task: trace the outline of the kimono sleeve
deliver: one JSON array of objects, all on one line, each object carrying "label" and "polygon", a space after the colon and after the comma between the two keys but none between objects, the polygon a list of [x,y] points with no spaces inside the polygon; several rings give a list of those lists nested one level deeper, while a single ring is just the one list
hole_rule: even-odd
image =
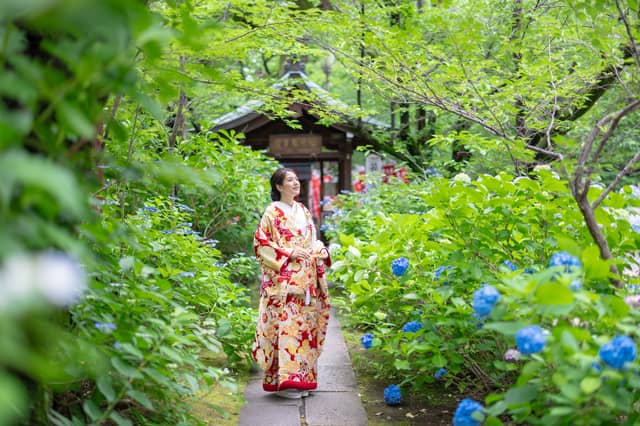
[{"label": "kimono sleeve", "polygon": [[269,215],[265,213],[254,236],[254,249],[256,257],[262,266],[270,269],[276,272],[281,272],[287,264],[294,249],[280,246],[274,239],[275,232],[272,220]]}]

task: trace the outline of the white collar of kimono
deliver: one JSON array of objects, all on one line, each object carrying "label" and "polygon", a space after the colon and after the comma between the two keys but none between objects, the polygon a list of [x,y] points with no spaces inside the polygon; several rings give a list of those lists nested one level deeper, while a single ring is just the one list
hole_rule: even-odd
[{"label": "white collar of kimono", "polygon": [[304,211],[299,204],[300,203],[294,201],[293,205],[290,205],[281,201],[275,201],[276,206],[280,208],[285,214],[289,222],[294,224],[295,228],[304,231],[308,225],[307,218]]}]

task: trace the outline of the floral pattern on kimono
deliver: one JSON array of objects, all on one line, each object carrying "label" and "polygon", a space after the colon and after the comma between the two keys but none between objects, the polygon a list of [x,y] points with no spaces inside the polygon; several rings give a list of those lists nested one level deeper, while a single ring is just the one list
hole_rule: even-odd
[{"label": "floral pattern on kimono", "polygon": [[[262,275],[258,318],[252,353],[253,358],[264,371],[263,390],[268,391],[291,389],[312,390],[317,388],[317,360],[320,355],[326,335],[330,306],[324,265],[330,266],[329,252],[320,241],[313,241],[315,232],[310,213],[301,203],[296,206],[304,210],[308,226],[303,230],[295,228],[295,218],[287,216],[274,202],[266,209],[254,237],[254,250],[262,269]],[[295,247],[306,249],[312,254],[311,260],[297,259],[293,261],[290,257]]]}]

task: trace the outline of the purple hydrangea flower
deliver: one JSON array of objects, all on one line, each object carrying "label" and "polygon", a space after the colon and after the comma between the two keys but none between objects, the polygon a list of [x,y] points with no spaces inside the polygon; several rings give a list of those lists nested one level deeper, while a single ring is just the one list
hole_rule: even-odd
[{"label": "purple hydrangea flower", "polygon": [[615,337],[612,341],[601,346],[599,352],[599,356],[605,364],[615,369],[619,369],[623,367],[626,362],[631,362],[637,357],[637,351],[635,342],[629,337],[625,335],[620,335]]},{"label": "purple hydrangea flower", "polygon": [[364,348],[364,349],[368,349],[372,347],[373,337],[374,336],[370,333],[365,333],[361,338],[361,343]]},{"label": "purple hydrangea flower", "polygon": [[573,266],[580,268],[583,266],[580,261],[577,257],[573,256],[568,253],[564,252],[558,252],[553,254],[551,258],[549,263],[549,267],[560,266],[564,266],[565,272],[571,272]]},{"label": "purple hydrangea flower", "polygon": [[434,378],[437,380],[441,379],[447,372],[448,370],[445,368],[439,368],[434,374]]},{"label": "purple hydrangea flower", "polygon": [[383,394],[385,403],[388,405],[399,405],[401,401],[402,396],[401,391],[398,385],[393,384],[385,388]]},{"label": "purple hydrangea flower", "polygon": [[640,307],[640,295],[633,295],[625,297],[624,301],[631,307],[636,308]]},{"label": "purple hydrangea flower", "polygon": [[509,349],[505,352],[504,357],[505,361],[511,362],[515,362],[519,360],[521,355],[519,351],[516,349]]},{"label": "purple hydrangea flower", "polygon": [[516,342],[519,352],[526,355],[533,354],[542,351],[546,344],[546,340],[544,332],[538,325],[532,325],[520,329],[516,334]]},{"label": "purple hydrangea flower", "polygon": [[477,426],[481,425],[482,420],[479,420],[473,417],[473,414],[477,412],[481,414],[484,409],[483,405],[478,402],[474,400],[469,398],[465,398],[459,404],[454,415],[453,424],[455,426]]},{"label": "purple hydrangea flower", "polygon": [[511,270],[511,271],[515,271],[518,269],[516,265],[512,262],[509,260],[505,260],[502,265]]},{"label": "purple hydrangea flower", "polygon": [[422,324],[420,322],[416,321],[411,321],[406,323],[405,323],[402,329],[405,332],[416,332],[423,328]]},{"label": "purple hydrangea flower", "polygon": [[404,257],[399,257],[401,258],[395,259],[392,263],[392,271],[394,275],[399,276],[403,276],[408,268],[409,267],[409,263],[408,259]]},{"label": "purple hydrangea flower", "polygon": [[473,308],[476,318],[481,319],[489,316],[495,304],[500,298],[500,294],[492,285],[485,285],[473,293]]}]

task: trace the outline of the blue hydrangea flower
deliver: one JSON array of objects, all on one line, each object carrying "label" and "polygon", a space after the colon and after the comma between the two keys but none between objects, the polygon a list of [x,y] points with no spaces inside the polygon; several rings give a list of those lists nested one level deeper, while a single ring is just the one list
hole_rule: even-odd
[{"label": "blue hydrangea flower", "polygon": [[602,367],[598,362],[594,361],[591,364],[591,368],[595,370],[596,372],[601,373],[602,371]]},{"label": "blue hydrangea flower", "polygon": [[495,304],[500,298],[500,294],[492,285],[485,285],[473,293],[473,302],[472,306],[474,311],[474,315],[479,319],[485,318],[489,316]]},{"label": "blue hydrangea flower", "polygon": [[511,271],[515,271],[518,269],[516,265],[512,262],[509,260],[505,260],[502,265],[511,270]]},{"label": "blue hydrangea flower", "polygon": [[482,413],[484,409],[482,404],[474,400],[469,398],[465,398],[459,404],[454,415],[453,424],[455,426],[477,426],[481,425],[481,420],[478,420],[473,417],[473,414],[477,412]]},{"label": "blue hydrangea flower", "polygon": [[526,355],[533,354],[542,351],[546,344],[546,340],[543,329],[536,325],[532,325],[520,329],[516,334],[516,342],[519,352]]},{"label": "blue hydrangea flower", "polygon": [[387,405],[399,405],[401,401],[402,396],[400,388],[396,384],[392,384],[385,388],[383,393],[384,397],[384,400]]},{"label": "blue hydrangea flower", "polygon": [[424,327],[422,325],[420,322],[416,321],[411,321],[406,323],[405,323],[402,329],[405,332],[416,332]]},{"label": "blue hydrangea flower", "polygon": [[184,204],[180,203],[176,203],[175,205],[179,210],[189,212],[194,212],[196,211],[192,208]]},{"label": "blue hydrangea flower", "polygon": [[437,281],[438,280],[440,279],[442,274],[445,270],[452,269],[453,269],[453,267],[448,265],[444,266],[441,266],[436,269],[434,273],[434,277]]},{"label": "blue hydrangea flower", "polygon": [[365,333],[361,338],[361,343],[364,348],[364,349],[368,349],[372,347],[373,337],[374,336],[370,333]]},{"label": "blue hydrangea flower", "polygon": [[560,266],[564,266],[566,272],[571,272],[573,266],[580,268],[583,266],[580,261],[577,257],[573,256],[568,253],[564,252],[558,252],[553,254],[551,258],[549,263],[549,267]]},{"label": "blue hydrangea flower", "polygon": [[94,326],[98,329],[105,332],[110,332],[117,329],[116,325],[112,323],[108,323],[96,322],[95,321]]},{"label": "blue hydrangea flower", "polygon": [[195,277],[195,273],[193,272],[180,272],[178,275],[178,277],[185,278],[191,278]]},{"label": "blue hydrangea flower", "polygon": [[530,274],[534,274],[535,272],[535,271],[532,267],[528,267],[523,270],[523,273]]},{"label": "blue hydrangea flower", "polygon": [[581,289],[582,285],[582,280],[578,279],[572,281],[569,287],[572,291],[578,291]]},{"label": "blue hydrangea flower", "polygon": [[639,292],[640,292],[640,285],[636,284],[627,284],[625,287],[630,294],[635,294]]},{"label": "blue hydrangea flower", "polygon": [[439,368],[434,374],[434,378],[437,380],[441,379],[447,372],[447,369],[445,368]]},{"label": "blue hydrangea flower", "polygon": [[637,354],[636,344],[634,342],[631,338],[625,335],[618,335],[611,342],[602,345],[599,351],[599,356],[605,364],[615,369],[619,369],[623,367],[626,362],[631,362],[636,358]]},{"label": "blue hydrangea flower", "polygon": [[408,268],[409,267],[409,263],[408,259],[404,257],[399,257],[401,258],[395,259],[392,263],[392,271],[394,275],[399,276],[403,276]]},{"label": "blue hydrangea flower", "polygon": [[144,211],[152,212],[156,212],[159,210],[155,207],[149,206],[144,206],[139,209],[139,210]]}]

